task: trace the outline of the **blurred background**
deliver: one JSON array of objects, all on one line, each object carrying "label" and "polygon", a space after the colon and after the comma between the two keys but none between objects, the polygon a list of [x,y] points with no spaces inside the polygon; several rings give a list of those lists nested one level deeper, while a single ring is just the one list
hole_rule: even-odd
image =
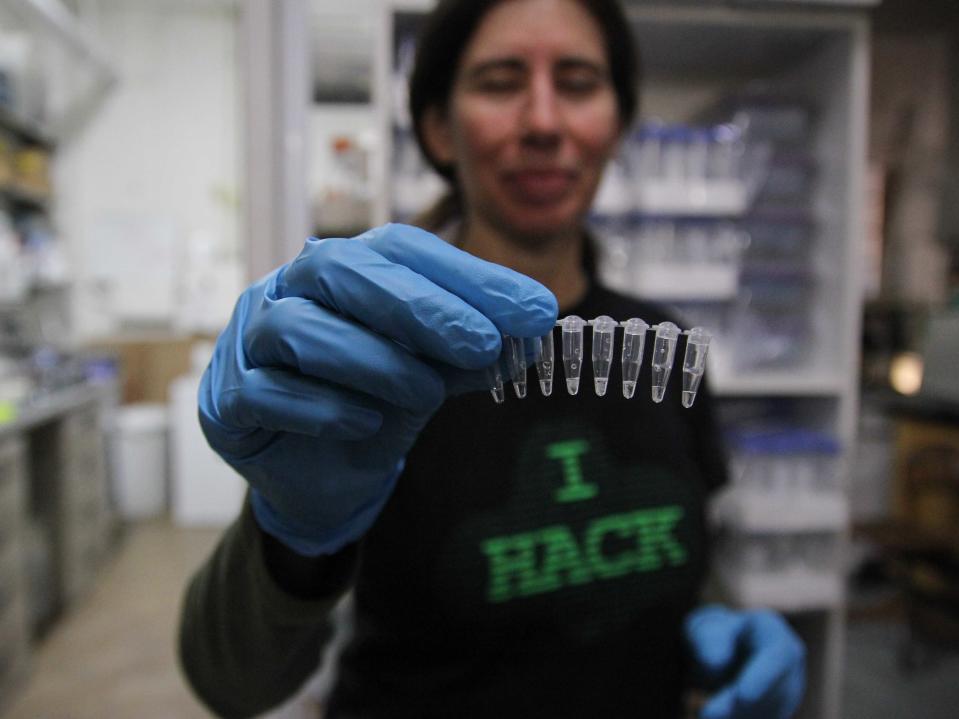
[{"label": "blurred background", "polygon": [[[241,506],[243,483],[206,448],[196,421],[195,393],[213,343],[245,283],[293,257],[306,236],[350,236],[381,221],[406,219],[429,203],[441,186],[417,155],[406,110],[405,85],[425,0],[0,0],[0,717],[205,717],[177,672],[172,635],[185,581]],[[803,718],[953,717],[959,701],[959,316],[959,8],[953,0],[789,0],[649,2],[625,2],[645,62],[641,113],[604,180],[591,220],[603,242],[602,277],[617,289],[670,304],[684,319],[714,332],[708,372],[719,398],[734,480],[712,507],[718,536],[714,590],[738,606],[770,606],[784,612],[808,644],[810,676]],[[275,717],[314,717],[323,674]]]}]

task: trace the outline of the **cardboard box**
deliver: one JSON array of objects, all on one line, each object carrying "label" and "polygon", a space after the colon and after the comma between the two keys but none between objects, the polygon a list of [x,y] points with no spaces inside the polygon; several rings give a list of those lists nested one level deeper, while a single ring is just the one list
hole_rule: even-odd
[{"label": "cardboard box", "polygon": [[111,354],[117,358],[120,367],[121,399],[122,404],[146,402],[157,403],[167,403],[170,384],[174,379],[188,373],[191,367],[191,351],[195,342],[209,342],[213,338],[181,335],[138,336],[137,337],[108,339],[96,342],[90,349]]}]

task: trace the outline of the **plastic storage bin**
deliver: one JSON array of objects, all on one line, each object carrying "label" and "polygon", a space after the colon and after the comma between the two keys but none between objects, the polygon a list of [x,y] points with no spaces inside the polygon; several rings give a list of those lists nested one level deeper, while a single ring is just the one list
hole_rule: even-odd
[{"label": "plastic storage bin", "polygon": [[165,405],[144,403],[124,406],[117,410],[112,439],[112,453],[114,492],[118,512],[123,519],[133,520],[155,517],[167,510],[168,461],[168,413]]},{"label": "plastic storage bin", "polygon": [[246,491],[247,484],[206,442],[197,418],[197,397],[203,370],[213,352],[213,345],[197,345],[192,352],[192,371],[174,380],[170,385],[171,443],[171,519],[179,526],[204,527],[224,527],[234,520],[240,512]]}]

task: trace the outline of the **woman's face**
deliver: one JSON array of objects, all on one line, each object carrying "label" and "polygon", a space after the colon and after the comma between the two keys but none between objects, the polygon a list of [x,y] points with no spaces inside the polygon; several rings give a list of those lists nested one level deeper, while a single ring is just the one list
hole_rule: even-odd
[{"label": "woman's face", "polygon": [[436,112],[426,123],[427,142],[439,161],[453,164],[470,214],[477,213],[501,232],[527,238],[546,238],[575,228],[588,210],[606,164],[616,147],[621,129],[615,92],[611,84],[602,31],[590,13],[573,0],[505,0],[487,13],[463,53],[446,114]]}]

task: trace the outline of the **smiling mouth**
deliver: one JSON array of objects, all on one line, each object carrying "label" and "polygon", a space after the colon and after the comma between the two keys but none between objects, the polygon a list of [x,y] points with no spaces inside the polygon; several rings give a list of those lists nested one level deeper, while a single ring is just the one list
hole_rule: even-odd
[{"label": "smiling mouth", "polygon": [[564,199],[575,184],[576,176],[573,171],[558,169],[535,170],[521,170],[509,172],[505,176],[507,185],[515,192],[519,199],[536,204],[548,204]]}]

